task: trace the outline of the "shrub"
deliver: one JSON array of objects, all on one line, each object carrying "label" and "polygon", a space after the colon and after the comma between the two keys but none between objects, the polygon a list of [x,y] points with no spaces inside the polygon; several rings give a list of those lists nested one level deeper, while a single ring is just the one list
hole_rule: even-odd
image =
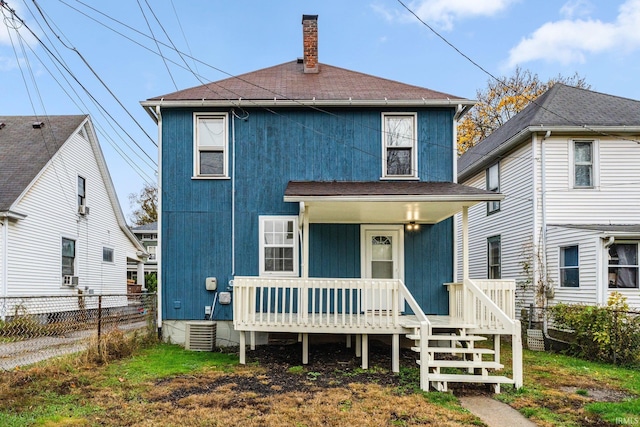
[{"label": "shrub", "polygon": [[574,334],[574,340],[571,346],[571,352],[579,357],[623,365],[634,365],[640,363],[640,315],[630,313],[626,298],[618,292],[613,292],[610,297],[606,306],[592,306],[576,304],[565,304],[561,303],[551,308],[551,313],[556,325],[562,328],[573,330]]}]

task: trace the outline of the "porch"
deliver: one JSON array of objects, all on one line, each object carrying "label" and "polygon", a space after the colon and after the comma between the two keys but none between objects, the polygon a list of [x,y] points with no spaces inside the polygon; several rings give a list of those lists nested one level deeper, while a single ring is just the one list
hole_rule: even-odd
[{"label": "porch", "polygon": [[[498,393],[502,384],[512,384],[517,388],[522,385],[522,354],[520,324],[514,318],[515,296],[515,282],[507,280],[467,281],[447,284],[450,297],[450,316],[425,315],[401,280],[304,278],[274,279],[255,277],[236,277],[234,281],[234,328],[240,332],[240,364],[246,363],[246,340],[248,335],[250,348],[255,349],[255,332],[280,333],[297,333],[302,344],[302,364],[308,363],[309,334],[329,334],[344,335],[348,348],[355,344],[355,355],[361,358],[362,368],[368,369],[368,341],[370,336],[391,336],[392,372],[399,372],[400,337],[405,337],[413,342],[411,349],[418,353],[417,362],[420,366],[420,383],[423,390],[434,389],[445,392],[450,382],[470,382],[491,384]],[[500,344],[503,337],[509,337],[512,343],[513,354],[512,377],[494,375],[504,367],[500,362]],[[475,345],[489,337],[493,337],[493,349]],[[385,309],[378,308],[382,301],[391,301]]]}]

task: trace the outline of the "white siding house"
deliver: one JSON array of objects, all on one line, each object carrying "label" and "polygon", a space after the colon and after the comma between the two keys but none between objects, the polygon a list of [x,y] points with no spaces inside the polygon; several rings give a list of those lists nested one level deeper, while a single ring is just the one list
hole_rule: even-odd
[{"label": "white siding house", "polygon": [[[640,238],[640,102],[587,90],[557,84],[492,134],[460,157],[458,163],[458,179],[461,184],[490,189],[494,165],[499,165],[497,190],[506,196],[497,209],[477,205],[469,209],[470,257],[470,277],[475,278],[489,278],[489,262],[496,264],[501,278],[516,279],[519,289],[517,299],[521,309],[532,302],[538,306],[560,302],[592,304],[604,304],[611,292],[618,291],[627,297],[631,307],[640,308],[639,248]],[[499,253],[490,261],[488,251],[490,241],[499,243]]]},{"label": "white siding house", "polygon": [[127,259],[142,264],[146,255],[143,247],[127,227],[89,116],[37,116],[0,116],[0,297],[23,296],[52,296],[75,295],[80,291],[100,294],[127,293]]}]

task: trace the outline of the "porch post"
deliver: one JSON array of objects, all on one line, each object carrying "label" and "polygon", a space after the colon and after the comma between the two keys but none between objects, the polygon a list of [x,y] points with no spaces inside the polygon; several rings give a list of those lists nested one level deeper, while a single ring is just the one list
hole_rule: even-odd
[{"label": "porch post", "polygon": [[301,202],[301,206],[303,225],[303,265],[302,278],[309,278],[309,215],[308,211],[309,207],[305,206]]},{"label": "porch post", "polygon": [[462,246],[463,268],[463,282],[469,278],[469,263],[468,259],[469,245],[468,220],[468,206],[464,206],[462,212]]},{"label": "porch post", "polygon": [[137,264],[137,285],[141,285],[142,289],[146,289],[145,285],[144,268],[144,262],[139,261]]}]

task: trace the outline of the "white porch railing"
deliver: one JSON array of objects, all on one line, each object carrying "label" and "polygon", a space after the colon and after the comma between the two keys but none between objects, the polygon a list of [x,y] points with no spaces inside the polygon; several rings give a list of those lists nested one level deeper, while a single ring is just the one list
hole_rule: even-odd
[{"label": "white porch railing", "polygon": [[233,289],[234,297],[234,329],[241,331],[265,331],[284,330],[303,332],[334,332],[359,330],[372,332],[376,329],[387,330],[401,329],[400,316],[404,310],[404,301],[410,307],[419,322],[427,322],[427,318],[404,284],[399,280],[367,279],[290,278],[235,277]]},{"label": "white porch railing", "polygon": [[511,334],[514,326],[515,312],[515,280],[474,280],[468,279],[463,283],[448,283],[449,293],[449,312],[452,317],[463,319],[466,323],[475,324],[480,329],[485,329],[495,331],[503,331]]}]

